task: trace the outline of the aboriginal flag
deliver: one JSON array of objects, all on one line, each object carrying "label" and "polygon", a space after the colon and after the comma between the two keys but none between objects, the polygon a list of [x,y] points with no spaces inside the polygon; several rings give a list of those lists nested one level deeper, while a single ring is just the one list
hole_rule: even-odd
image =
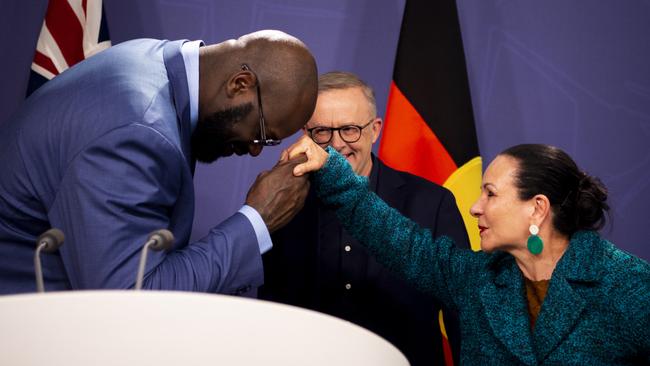
[{"label": "aboriginal flag", "polygon": [[469,209],[480,193],[481,171],[481,158],[479,153],[462,42],[455,1],[451,0],[438,1],[408,0],[405,9],[381,142],[378,154],[386,164],[396,169],[409,172],[448,188],[454,193],[474,250],[480,248],[477,221],[469,215]]},{"label": "aboriginal flag", "polygon": [[[474,250],[479,250],[480,240],[476,219],[469,214],[469,209],[480,193],[482,161],[479,153],[461,35],[455,0],[428,1],[424,0],[407,0],[404,13],[379,154],[380,158],[391,167],[417,175],[450,189],[454,194]],[[440,313],[440,326],[443,337],[446,365],[453,365],[447,334]]]},{"label": "aboriginal flag", "polygon": [[49,0],[46,14],[43,22],[31,68],[31,72],[27,92],[27,97],[42,85],[75,64],[111,46],[108,31],[103,13],[102,0]]}]

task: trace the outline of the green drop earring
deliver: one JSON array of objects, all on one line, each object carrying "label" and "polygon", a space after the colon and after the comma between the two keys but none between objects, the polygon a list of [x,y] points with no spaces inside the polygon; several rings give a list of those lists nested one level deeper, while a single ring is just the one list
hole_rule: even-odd
[{"label": "green drop earring", "polygon": [[543,248],[543,243],[542,239],[538,235],[539,231],[539,227],[537,225],[531,224],[529,228],[530,235],[527,240],[527,247],[530,253],[535,254],[533,255],[538,255],[542,252]]}]

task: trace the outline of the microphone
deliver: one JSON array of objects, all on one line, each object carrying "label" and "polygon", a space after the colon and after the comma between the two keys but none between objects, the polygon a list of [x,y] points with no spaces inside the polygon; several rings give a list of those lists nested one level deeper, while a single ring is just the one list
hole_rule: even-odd
[{"label": "microphone", "polygon": [[169,230],[161,229],[153,232],[148,236],[147,241],[144,245],[141,253],[138,271],[136,281],[135,290],[141,290],[143,281],[144,273],[147,258],[148,248],[156,251],[165,250],[169,250],[172,246],[174,239],[173,234]]},{"label": "microphone", "polygon": [[64,239],[64,235],[62,231],[56,228],[51,228],[39,236],[36,242],[37,246],[34,256],[34,262],[37,292],[42,293],[44,292],[44,284],[43,280],[42,267],[40,259],[40,253],[42,252],[51,253],[56,251],[63,243]]}]

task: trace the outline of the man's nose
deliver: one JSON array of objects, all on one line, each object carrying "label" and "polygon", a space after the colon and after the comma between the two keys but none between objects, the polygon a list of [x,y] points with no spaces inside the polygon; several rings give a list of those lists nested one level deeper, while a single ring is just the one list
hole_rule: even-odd
[{"label": "man's nose", "polygon": [[248,147],[249,153],[250,155],[254,157],[258,156],[261,152],[263,148],[263,146],[258,144],[249,144],[249,149]]},{"label": "man's nose", "polygon": [[339,131],[332,131],[332,138],[330,142],[330,144],[333,148],[339,152],[340,152],[343,147],[347,144],[345,141],[343,141],[339,133]]}]

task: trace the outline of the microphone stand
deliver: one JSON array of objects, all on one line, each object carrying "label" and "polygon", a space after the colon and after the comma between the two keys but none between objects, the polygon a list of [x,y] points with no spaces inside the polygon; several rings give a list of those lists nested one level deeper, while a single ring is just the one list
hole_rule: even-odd
[{"label": "microphone stand", "polygon": [[156,251],[163,250],[169,250],[173,244],[174,238],[173,234],[169,230],[161,229],[151,233],[141,252],[137,275],[136,279],[135,290],[141,290],[143,282],[148,250],[151,249]]},{"label": "microphone stand", "polygon": [[44,284],[40,257],[40,253],[43,248],[47,247],[47,242],[40,242],[34,254],[34,261],[36,281],[36,286],[37,292],[42,293],[44,292]]},{"label": "microphone stand", "polygon": [[65,238],[63,232],[56,228],[51,228],[39,236],[37,240],[37,248],[34,253],[34,262],[37,293],[44,293],[44,284],[40,254],[43,250],[43,252],[51,253],[57,250],[63,243]]}]

